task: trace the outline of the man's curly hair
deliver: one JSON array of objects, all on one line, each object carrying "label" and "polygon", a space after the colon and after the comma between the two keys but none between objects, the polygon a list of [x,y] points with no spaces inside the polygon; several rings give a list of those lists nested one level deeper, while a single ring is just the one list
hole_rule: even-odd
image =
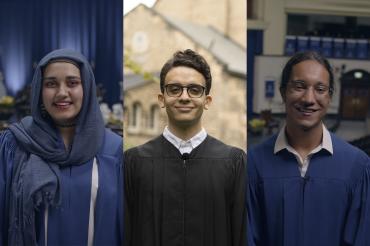
[{"label": "man's curly hair", "polygon": [[167,61],[162,68],[160,74],[160,88],[162,93],[164,93],[164,88],[165,78],[168,72],[174,67],[183,66],[192,68],[202,74],[205,79],[206,85],[205,94],[208,95],[210,91],[212,82],[212,78],[209,65],[203,57],[191,49],[187,49],[183,51],[178,51],[174,53],[172,58]]}]

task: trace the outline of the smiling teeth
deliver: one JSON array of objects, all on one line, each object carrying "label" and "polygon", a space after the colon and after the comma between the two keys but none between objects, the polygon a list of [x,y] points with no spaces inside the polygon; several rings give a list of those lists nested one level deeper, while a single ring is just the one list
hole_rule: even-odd
[{"label": "smiling teeth", "polygon": [[307,109],[299,108],[297,109],[301,112],[308,113],[312,113],[316,111],[317,110],[311,109]]},{"label": "smiling teeth", "polygon": [[70,104],[71,103],[66,103],[68,102],[64,103],[54,103],[58,106],[66,106]]}]

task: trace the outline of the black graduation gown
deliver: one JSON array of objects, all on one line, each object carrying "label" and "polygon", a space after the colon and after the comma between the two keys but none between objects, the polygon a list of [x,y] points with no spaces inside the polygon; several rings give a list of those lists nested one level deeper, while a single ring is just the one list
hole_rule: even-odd
[{"label": "black graduation gown", "polygon": [[179,151],[161,135],[153,140],[143,145],[126,151],[124,155],[125,189],[125,246],[246,246],[246,205],[245,201],[246,167],[246,154],[240,149],[226,145],[213,137],[209,136],[196,148],[191,152],[187,159],[183,159]]}]

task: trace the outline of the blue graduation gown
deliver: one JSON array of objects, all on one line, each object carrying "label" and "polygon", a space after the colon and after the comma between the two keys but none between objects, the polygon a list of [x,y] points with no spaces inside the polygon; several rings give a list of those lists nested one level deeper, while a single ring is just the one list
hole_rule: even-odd
[{"label": "blue graduation gown", "polygon": [[[110,131],[106,130],[104,144],[96,156],[98,163],[98,172],[99,186],[96,199],[94,233],[94,245],[121,245],[123,240],[122,236],[123,232],[123,194],[122,190],[123,186],[122,161],[123,150],[122,149],[122,138]],[[47,237],[48,245],[87,245],[89,216],[91,189],[91,180],[93,159],[81,165],[61,168],[61,178],[60,182],[61,186],[62,201],[60,206],[56,208],[52,207],[49,208],[48,217]],[[10,131],[5,131],[0,137],[0,245],[7,245],[8,227],[8,217],[7,204],[9,200],[9,192],[11,185],[10,179],[13,166],[14,155],[17,145],[15,138]],[[45,245],[44,209],[40,209],[37,213],[36,218],[37,237],[38,245]]]},{"label": "blue graduation gown", "polygon": [[312,156],[305,178],[301,178],[297,161],[294,155],[286,150],[282,150],[276,154],[273,153],[276,136],[248,151],[248,189],[247,193],[249,245],[268,246],[339,246],[343,245],[370,246],[370,177],[369,158],[365,153],[343,141],[331,135],[333,146],[333,156],[324,149]]}]

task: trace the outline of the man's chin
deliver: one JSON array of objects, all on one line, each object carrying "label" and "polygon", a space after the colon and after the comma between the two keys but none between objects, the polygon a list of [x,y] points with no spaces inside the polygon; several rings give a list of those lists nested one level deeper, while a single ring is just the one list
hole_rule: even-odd
[{"label": "man's chin", "polygon": [[313,129],[315,129],[321,125],[321,121],[317,121],[319,122],[302,122],[300,125],[300,127],[303,131],[308,132],[312,130]]},{"label": "man's chin", "polygon": [[172,120],[172,123],[177,126],[182,127],[191,127],[195,125],[199,122],[199,119],[195,119],[192,117],[178,117],[180,118],[176,118]]}]

